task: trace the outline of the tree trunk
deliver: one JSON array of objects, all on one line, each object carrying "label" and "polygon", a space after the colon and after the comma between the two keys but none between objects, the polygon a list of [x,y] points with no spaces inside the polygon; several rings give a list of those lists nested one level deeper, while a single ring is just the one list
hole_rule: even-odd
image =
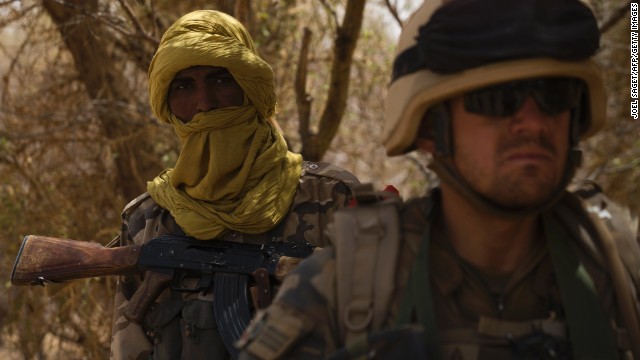
[{"label": "tree trunk", "polygon": [[[339,128],[345,110],[349,92],[350,76],[350,70],[362,23],[366,0],[349,0],[346,7],[342,23],[338,28],[334,44],[333,60],[327,100],[319,124],[318,133],[314,135],[308,127],[304,128],[301,126],[300,131],[302,146],[301,152],[305,159],[312,161],[320,161],[328,149]],[[298,103],[307,106],[306,101],[307,94],[298,87]],[[300,124],[309,124],[308,119],[300,119]],[[306,63],[302,59],[301,64]]]},{"label": "tree trunk", "polygon": [[146,190],[146,182],[156,176],[162,169],[162,164],[155,155],[153,137],[149,135],[149,121],[132,121],[132,110],[137,108],[130,97],[130,93],[124,78],[126,72],[118,68],[108,49],[112,48],[114,41],[97,18],[98,0],[67,0],[63,3],[55,0],[43,0],[43,6],[57,26],[62,38],[73,57],[78,75],[78,80],[84,84],[88,95],[93,103],[93,108],[102,126],[102,130],[111,148],[114,164],[117,195],[121,195],[126,199],[131,199]]}]

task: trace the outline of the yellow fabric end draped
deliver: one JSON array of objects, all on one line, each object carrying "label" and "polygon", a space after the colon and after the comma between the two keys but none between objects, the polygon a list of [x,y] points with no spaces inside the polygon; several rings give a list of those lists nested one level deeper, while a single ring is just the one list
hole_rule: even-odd
[{"label": "yellow fabric end draped", "polygon": [[[269,65],[256,54],[252,40],[242,25],[233,18],[217,11],[203,10],[187,14],[168,29],[149,68],[149,87],[151,107],[158,118],[172,125],[182,144],[181,152],[174,168],[165,170],[147,185],[148,192],[159,205],[169,210],[186,234],[199,239],[214,239],[229,230],[255,234],[268,231],[285,217],[294,198],[302,169],[302,156],[289,152],[282,136],[267,119],[275,114],[275,90],[274,75]],[[183,123],[171,113],[166,101],[170,83],[178,71],[197,65],[224,67],[228,70],[244,91],[246,104],[197,114],[189,123]]]}]

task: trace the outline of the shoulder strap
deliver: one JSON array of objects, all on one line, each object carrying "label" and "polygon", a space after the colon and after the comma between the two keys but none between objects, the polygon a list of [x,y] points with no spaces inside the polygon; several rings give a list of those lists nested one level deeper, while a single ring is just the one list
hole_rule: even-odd
[{"label": "shoulder strap", "polygon": [[598,299],[593,281],[571,247],[569,237],[554,217],[546,213],[543,218],[545,232],[555,272],[557,277],[569,327],[569,336],[571,340],[574,356],[579,359],[592,357],[606,359],[613,359],[617,357],[617,351],[612,331],[605,313]]},{"label": "shoulder strap", "polygon": [[630,344],[635,357],[640,358],[640,320],[638,299],[640,262],[640,248],[637,241],[637,219],[628,211],[607,198],[596,186],[587,192],[579,190],[575,193],[582,197],[566,196],[562,203],[573,212],[574,219],[583,219],[595,234],[596,245],[602,253],[604,263],[611,278],[619,310],[623,316],[623,322],[629,334]]},{"label": "shoulder strap", "polygon": [[617,248],[620,257],[626,269],[634,283],[637,291],[640,291],[640,248],[638,234],[638,216],[632,213],[629,209],[622,206],[611,200],[605,195],[597,184],[593,183],[583,183],[580,189],[574,192],[582,201],[592,221],[596,221],[610,233]]},{"label": "shoulder strap", "polygon": [[122,212],[123,217],[124,216],[129,213],[148,198],[151,196],[148,192],[145,192],[135,198],[128,203],[124,208]]},{"label": "shoulder strap", "polygon": [[401,302],[399,311],[396,320],[396,325],[407,324],[416,321],[425,329],[425,333],[426,349],[429,359],[441,359],[441,347],[439,343],[431,291],[428,260],[429,256],[430,241],[432,230],[433,219],[434,197],[430,195],[426,208],[426,215],[429,220],[423,232],[417,257],[412,266],[406,290]]},{"label": "shoulder strap", "polygon": [[[128,203],[124,208],[121,213],[121,217],[123,220],[129,217],[132,212],[145,201],[151,197],[149,193],[145,192],[135,198]],[[119,233],[116,237],[111,240],[105,247],[111,248],[119,246],[121,239],[121,234]]]},{"label": "shoulder strap", "polygon": [[350,172],[338,166],[331,163],[325,162],[317,162],[303,161],[303,169],[304,173],[312,174],[318,176],[322,176],[330,178],[341,182],[348,186],[351,190],[360,183],[357,177]]},{"label": "shoulder strap", "polygon": [[365,184],[355,188],[356,206],[342,209],[334,214],[333,232],[336,256],[337,283],[338,314],[341,334],[347,343],[361,335],[381,328],[386,317],[394,285],[394,271],[398,255],[400,239],[399,216],[400,198],[392,193],[374,192],[372,184]]}]

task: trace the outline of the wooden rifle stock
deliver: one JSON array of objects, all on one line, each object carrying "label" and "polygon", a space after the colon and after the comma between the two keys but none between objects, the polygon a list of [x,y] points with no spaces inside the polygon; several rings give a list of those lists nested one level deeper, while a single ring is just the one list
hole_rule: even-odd
[{"label": "wooden rifle stock", "polygon": [[[153,239],[144,245],[133,245],[111,248],[96,243],[42,236],[28,235],[23,241],[11,274],[11,285],[44,285],[48,283],[58,283],[84,278],[131,274],[143,274],[143,281],[131,298],[124,311],[124,316],[131,321],[140,322],[155,299],[170,285],[175,291],[190,292],[199,292],[208,289],[212,283],[213,275],[218,272],[253,275],[261,291],[260,306],[266,306],[270,300],[268,275],[276,275],[281,259],[303,258],[313,253],[313,247],[308,243],[288,243],[276,242],[268,244],[246,244],[223,241],[203,241],[183,236],[171,235],[163,235]],[[185,288],[181,281],[187,278],[198,279],[198,284],[194,287]]]},{"label": "wooden rifle stock", "polygon": [[[60,283],[85,278],[142,273],[137,264],[142,245],[134,245],[112,248],[108,248],[93,242],[29,235],[24,238],[11,274],[11,284],[19,286],[38,285],[43,286],[47,283]],[[133,295],[124,311],[125,317],[134,322],[140,322],[149,307],[161,292],[168,287],[174,274],[170,273],[147,271],[144,280],[137,292]]]},{"label": "wooden rifle stock", "polygon": [[108,248],[98,243],[41,236],[30,235],[25,237],[18,254],[11,275],[11,285],[43,285],[47,283],[60,283],[78,279],[102,276],[119,275],[135,272],[139,272],[136,262],[139,255],[141,246],[135,245],[113,248]]}]

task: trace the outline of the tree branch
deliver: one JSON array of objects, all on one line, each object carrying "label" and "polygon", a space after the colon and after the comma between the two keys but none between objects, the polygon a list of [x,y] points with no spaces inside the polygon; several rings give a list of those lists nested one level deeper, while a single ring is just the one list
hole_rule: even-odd
[{"label": "tree branch", "polygon": [[[131,8],[124,0],[118,0],[121,6],[125,11],[129,19],[133,24],[136,30],[136,35],[150,42],[157,47],[159,44],[159,40],[145,31],[142,25],[137,17],[136,17]],[[116,30],[120,30],[117,27]]]},{"label": "tree branch", "polygon": [[627,14],[630,9],[631,2],[633,1],[629,0],[627,3],[621,6],[613,12],[613,13],[609,18],[604,20],[600,27],[600,31],[602,35],[619,22]]},{"label": "tree branch", "polygon": [[337,28],[337,34],[334,43],[333,59],[327,99],[319,124],[317,139],[317,149],[308,149],[314,152],[302,151],[310,161],[318,161],[324,156],[337,132],[346,108],[347,97],[349,93],[350,73],[353,57],[361,29],[366,0],[348,0],[346,7],[342,25]]},{"label": "tree branch", "polygon": [[403,21],[400,18],[397,10],[397,6],[393,4],[392,5],[390,0],[385,0],[385,3],[389,11],[394,18],[397,22],[400,27],[404,26],[403,25]]},{"label": "tree branch", "polygon": [[303,144],[311,144],[310,137],[313,136],[309,124],[310,124],[311,98],[306,89],[308,66],[308,57],[309,49],[312,33],[308,27],[305,27],[298,61],[295,82],[295,90],[299,121],[299,135]]}]

